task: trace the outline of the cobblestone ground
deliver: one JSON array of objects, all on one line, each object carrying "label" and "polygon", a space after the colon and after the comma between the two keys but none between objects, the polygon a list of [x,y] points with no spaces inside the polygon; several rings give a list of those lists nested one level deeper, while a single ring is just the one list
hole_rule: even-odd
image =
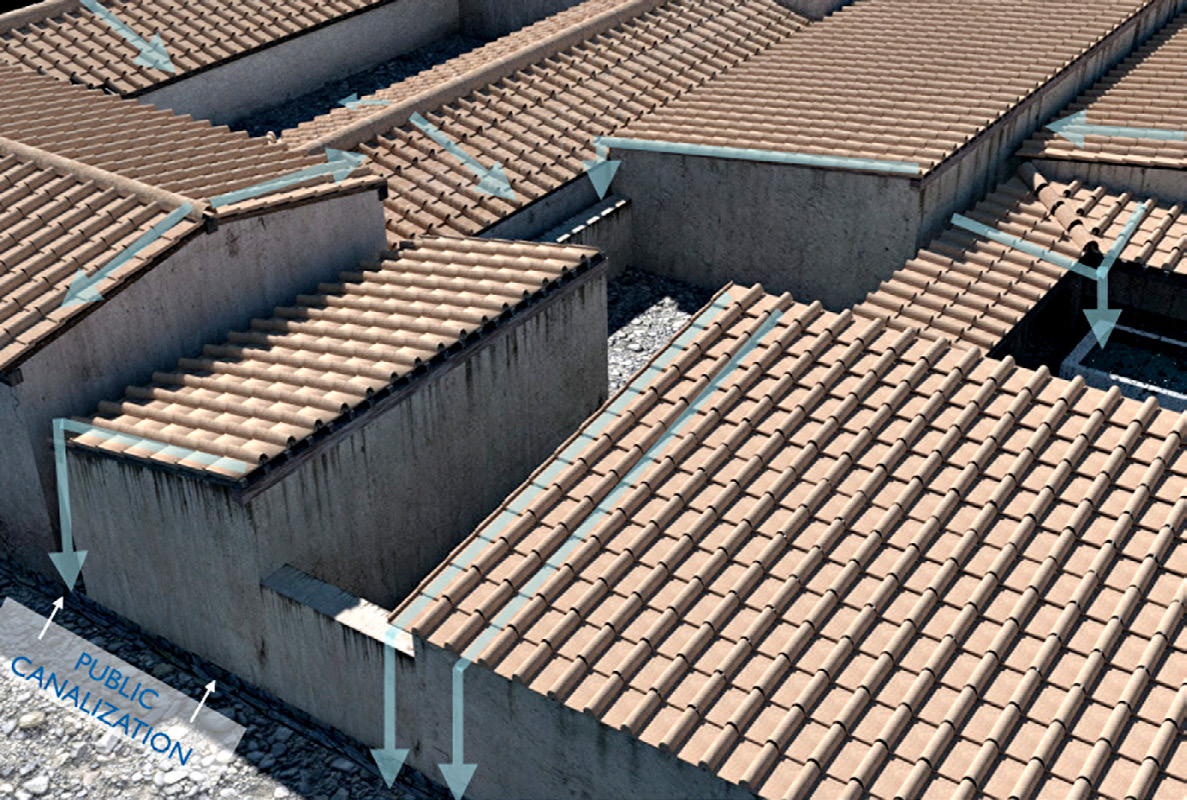
[{"label": "cobblestone ground", "polygon": [[[128,800],[168,797],[210,800],[217,798],[303,798],[310,800],[452,800],[448,791],[407,766],[391,791],[384,784],[365,746],[213,665],[141,629],[73,592],[53,621],[195,699],[202,697],[202,687],[214,678],[219,689],[206,704],[247,728],[234,756],[221,763],[191,763],[180,769],[166,769],[120,735],[84,720],[75,710],[54,704],[35,686],[28,690],[15,680],[0,680],[0,798],[94,798]],[[0,593],[47,617],[63,587],[0,556]]]},{"label": "cobblestone ground", "polygon": [[630,380],[656,352],[663,348],[683,325],[708,302],[714,292],[637,270],[629,269],[621,276],[608,284],[609,348],[609,387],[611,394]]},{"label": "cobblestone ground", "polygon": [[263,136],[270,132],[277,134],[330,111],[345,97],[355,93],[361,97],[405,79],[456,56],[481,46],[484,40],[457,35],[438,40],[429,45],[377,65],[373,68],[355,73],[339,81],[330,82],[315,90],[280,104],[259,110],[236,123],[233,128],[246,131],[252,136]]}]

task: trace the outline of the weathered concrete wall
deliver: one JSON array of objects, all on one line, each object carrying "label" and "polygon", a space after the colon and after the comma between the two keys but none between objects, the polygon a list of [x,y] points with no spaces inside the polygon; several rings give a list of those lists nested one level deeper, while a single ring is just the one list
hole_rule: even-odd
[{"label": "weathered concrete wall", "polygon": [[540,237],[540,241],[562,244],[595,247],[603,253],[608,263],[607,278],[612,279],[618,277],[633,263],[632,249],[633,239],[632,217],[630,201],[612,194],[604,200],[576,215]]},{"label": "weathered concrete wall", "polygon": [[20,366],[21,384],[2,388],[11,399],[0,412],[0,424],[9,442],[0,472],[0,539],[6,552],[27,565],[48,574],[56,574],[45,552],[57,548],[57,505],[51,435],[52,418],[90,413],[100,401],[121,397],[126,386],[147,383],[155,370],[172,369],[179,358],[195,353],[205,345],[300,293],[377,254],[385,245],[382,205],[375,193],[368,191],[224,223],[214,233],[198,235],[166,260],[97,306],[89,315]]},{"label": "weathered concrete wall", "polygon": [[373,419],[318,447],[282,477],[247,501],[264,576],[286,562],[373,602],[394,606],[578,425],[604,401],[607,391],[605,278],[600,270],[495,336],[452,368],[416,387],[411,396],[388,409],[376,408]]},{"label": "weathered concrete wall", "polygon": [[1080,180],[1089,185],[1100,185],[1117,192],[1128,191],[1138,197],[1154,197],[1171,202],[1187,203],[1187,170],[1130,166],[1089,161],[1076,161],[1060,159],[1035,159],[1033,164],[1043,176],[1049,179],[1065,183]]},{"label": "weathered concrete wall", "polygon": [[326,579],[357,596],[393,606],[604,400],[606,393],[606,322],[604,273],[598,268],[519,322],[498,331],[453,368],[436,370],[416,383],[410,395],[392,397],[295,460],[240,498],[234,488],[71,449],[69,458],[77,547],[91,550],[84,573],[89,596],[144,626],[254,679],[246,666],[262,660],[265,641],[250,628],[262,614],[259,581],[286,563]]},{"label": "weathered concrete wall", "polygon": [[[573,709],[474,664],[464,674],[465,762],[478,765],[466,797],[479,799],[642,798],[734,800],[754,795]],[[383,746],[383,637],[387,627],[384,611],[287,567],[265,580],[264,603],[270,665],[260,685],[371,746]],[[452,762],[452,673],[456,656],[402,634],[396,640],[398,746],[412,749],[407,762],[440,783],[444,781],[437,765]],[[285,664],[279,663],[277,646],[283,647]]]},{"label": "weathered concrete wall", "polygon": [[480,0],[460,0],[462,32],[469,36],[487,39],[500,37],[534,22],[578,4],[580,0]]},{"label": "weathered concrete wall", "polygon": [[632,200],[634,227],[633,253],[636,267],[714,289],[732,280],[744,285],[760,281],[769,292],[790,291],[800,302],[822,301],[829,309],[840,310],[858,301],[915,252],[919,218],[918,195],[909,178],[795,166],[625,150],[612,152],[622,163],[615,189]]},{"label": "weathered concrete wall", "polygon": [[789,291],[801,301],[821,300],[830,310],[841,310],[859,301],[945,227],[953,212],[968,207],[1016,169],[1012,154],[1025,139],[1151,34],[1186,0],[1159,0],[1121,28],[930,174],[914,181],[898,176],[616,149],[611,156],[623,162],[614,190],[630,198],[634,207],[634,258],[641,268],[715,288],[731,279],[741,283],[760,282],[770,291]]},{"label": "weathered concrete wall", "polygon": [[581,176],[491,226],[481,234],[483,237],[514,240],[535,240],[577,214],[599,202],[596,192],[588,178]]},{"label": "weathered concrete wall", "polygon": [[220,124],[231,124],[254,111],[271,106],[430,43],[457,31],[460,24],[459,0],[393,0],[388,3],[153,90],[138,97],[138,101]]}]

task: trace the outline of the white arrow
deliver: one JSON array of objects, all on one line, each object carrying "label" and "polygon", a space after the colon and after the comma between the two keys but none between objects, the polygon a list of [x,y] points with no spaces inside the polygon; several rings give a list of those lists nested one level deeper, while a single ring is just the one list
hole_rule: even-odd
[{"label": "white arrow", "polygon": [[40,641],[47,631],[57,612],[63,608],[64,604],[64,597],[59,597],[53,604],[53,610],[42,629],[38,637]]},{"label": "white arrow", "polygon": [[188,722],[193,722],[209,696],[217,688],[214,679],[205,686],[205,692],[199,704],[195,709]]}]

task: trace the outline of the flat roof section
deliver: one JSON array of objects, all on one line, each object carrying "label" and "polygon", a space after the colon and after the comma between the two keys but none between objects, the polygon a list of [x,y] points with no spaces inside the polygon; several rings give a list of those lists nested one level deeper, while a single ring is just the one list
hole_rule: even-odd
[{"label": "flat roof section", "polygon": [[338,283],[319,285],[317,295],[299,296],[292,307],[276,309],[276,317],[253,320],[248,330],[230,334],[225,344],[207,346],[199,357],[182,360],[173,373],[156,373],[151,386],[130,389],[123,402],[100,404],[98,416],[74,421],[94,430],[72,438],[73,444],[237,480],[264,462],[279,457],[340,421],[364,410],[384,391],[408,382],[446,354],[477,341],[601,259],[596,249],[492,240],[425,237],[386,254],[381,261],[341,275]]},{"label": "flat roof section", "polygon": [[595,159],[594,136],[608,135],[619,127],[802,28],[805,21],[771,0],[670,0],[659,7],[440,107],[423,115],[456,146],[487,169],[500,162],[516,198],[508,199],[479,191],[477,174],[457,155],[412,124],[404,124],[357,148],[388,174],[387,224],[391,242],[424,234],[474,235],[568,183],[584,177],[583,161]]},{"label": "flat roof section", "polygon": [[250,0],[241,3],[228,0],[189,0],[185,1],[133,0],[103,3],[101,8],[143,41],[150,42],[158,35],[175,70],[171,72],[135,62],[142,52],[100,15],[84,6],[80,0],[55,0],[0,16],[0,59],[56,78],[94,88],[104,88],[124,96],[134,96],[163,83],[233,59],[394,0],[284,0]]},{"label": "flat roof section", "polygon": [[[866,318],[885,318],[894,329],[918,328],[925,337],[946,337],[964,345],[992,349],[1022,320],[1068,271],[1051,260],[952,224],[854,309],[855,313]],[[1120,258],[1161,272],[1187,276],[1187,220],[1181,204],[1136,196],[1078,182],[1064,183],[1049,181],[1028,164],[963,217],[1071,261],[1079,259],[1090,242],[1102,253],[1107,253],[1141,203],[1146,206],[1139,225],[1120,253]]]},{"label": "flat roof section", "polygon": [[1020,155],[1027,158],[1181,169],[1187,166],[1187,12],[1180,13],[1123,62],[1068,106],[1057,121],[1067,123],[1064,136],[1047,127],[1040,130],[1020,148]]},{"label": "flat roof section", "polygon": [[860,0],[809,26],[801,35],[773,44],[748,61],[626,127],[620,136],[640,140],[917,164],[921,175],[928,173],[1068,67],[1111,32],[1152,4],[1150,0],[1103,0],[1087,3],[1065,0],[1039,3],[1011,0]]},{"label": "flat roof section", "polygon": [[[103,294],[121,284],[201,226],[204,217],[226,218],[328,195],[355,192],[378,185],[374,175],[362,168],[337,184],[329,174],[312,175],[279,190],[237,200],[227,194],[328,163],[326,157],[295,154],[282,146],[169,113],[0,64],[0,371],[11,368],[78,315],[87,314],[94,304],[64,305],[77,272],[105,276],[91,288]],[[220,196],[228,202],[212,208]]]},{"label": "flat roof section", "polygon": [[1180,536],[1187,519],[1187,417],[1029,369],[871,321],[732,285],[698,316],[674,356],[653,364],[639,384],[619,395],[454,553],[390,618],[414,635],[767,798],[848,797],[1062,796],[1071,791],[1138,798],[1187,794],[1183,720],[1187,713],[1187,545]]}]

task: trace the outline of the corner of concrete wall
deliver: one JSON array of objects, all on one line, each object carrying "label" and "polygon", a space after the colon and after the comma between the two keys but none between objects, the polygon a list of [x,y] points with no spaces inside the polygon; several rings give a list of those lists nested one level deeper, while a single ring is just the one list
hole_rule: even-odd
[{"label": "corner of concrete wall", "polygon": [[30,411],[34,411],[22,396],[21,386],[0,383],[0,431],[4,431],[4,444],[0,461],[0,552],[31,568],[48,575],[56,573],[47,553],[59,550],[53,537],[48,499],[53,496],[53,484],[46,485],[37,469],[35,450],[49,447],[51,432],[47,426],[39,438],[26,422]]},{"label": "corner of concrete wall", "polygon": [[841,310],[858,302],[915,252],[920,215],[918,192],[908,177],[735,160],[633,151],[614,153],[623,162],[615,190],[631,199],[635,221],[633,253],[637,267],[715,290],[730,280],[743,284],[759,282],[770,292],[790,291],[800,302],[820,301],[831,310]]},{"label": "corner of concrete wall", "polygon": [[[14,500],[0,503],[0,529],[10,530],[17,549],[9,552],[32,568],[55,575],[40,552],[54,547],[57,528],[57,504],[50,434],[52,419],[90,413],[100,401],[121,397],[127,386],[148,383],[154,371],[172,369],[179,358],[196,355],[207,342],[222,341],[228,331],[245,326],[254,316],[269,316],[276,305],[291,303],[296,296],[375,255],[385,246],[383,207],[376,194],[370,191],[323,200],[221,224],[213,234],[198,234],[167,259],[101,303],[85,317],[21,365],[22,383],[9,390],[21,413],[4,418],[16,427],[0,428],[13,443],[14,459],[19,453],[18,436],[29,442],[30,452],[9,470],[32,471],[41,486],[39,502],[26,479],[0,476],[0,492],[14,491]],[[25,508],[24,503],[40,502],[40,510]]]},{"label": "corner of concrete wall", "polygon": [[71,447],[67,456],[76,547],[89,551],[83,570],[87,596],[136,623],[253,681],[266,651],[262,625],[262,599],[250,526],[243,508],[234,501],[231,489],[193,476],[169,472]]},{"label": "corner of concrete wall", "polygon": [[395,605],[427,574],[604,400],[607,392],[605,274],[591,275],[492,336],[486,342],[412,384],[408,394],[367,412],[357,423],[318,445],[246,499],[263,572],[288,564],[381,605]]},{"label": "corner of concrete wall", "polygon": [[137,101],[220,124],[231,124],[254,112],[317,89],[326,84],[431,43],[460,29],[459,0],[392,0],[374,8],[254,52],[140,95]]},{"label": "corner of concrete wall", "polygon": [[541,241],[567,245],[595,247],[603,253],[607,263],[607,279],[618,278],[633,261],[633,241],[632,214],[630,200],[616,195],[611,195],[604,200],[586,209],[540,237]]}]

